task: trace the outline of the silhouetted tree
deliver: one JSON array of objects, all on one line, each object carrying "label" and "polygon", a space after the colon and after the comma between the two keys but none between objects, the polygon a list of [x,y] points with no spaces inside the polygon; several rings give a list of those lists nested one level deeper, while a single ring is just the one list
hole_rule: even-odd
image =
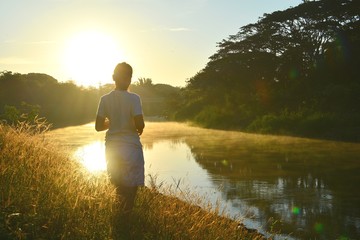
[{"label": "silhouetted tree", "polygon": [[[286,131],[298,134],[303,130],[316,129],[315,125],[325,121],[329,122],[346,123],[341,119],[344,114],[353,119],[358,119],[359,107],[355,106],[359,99],[359,79],[357,71],[359,67],[359,38],[360,4],[353,0],[322,0],[320,1],[305,1],[296,7],[264,15],[258,22],[241,27],[239,32],[218,43],[219,50],[211,56],[205,68],[189,79],[186,87],[183,91],[183,102],[175,115],[177,119],[191,119],[210,127],[228,127],[246,129],[256,120],[264,122],[263,116],[271,115],[273,119],[280,115],[292,122]],[[312,124],[304,123],[302,119],[307,119]],[[330,124],[327,128],[335,128],[335,124]]]}]

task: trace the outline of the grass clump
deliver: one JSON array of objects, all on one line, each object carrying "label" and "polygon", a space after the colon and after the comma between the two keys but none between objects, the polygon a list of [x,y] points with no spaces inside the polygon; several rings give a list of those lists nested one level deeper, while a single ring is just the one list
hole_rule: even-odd
[{"label": "grass clump", "polygon": [[[0,239],[121,239],[265,239],[257,232],[248,230],[240,223],[218,215],[208,209],[184,202],[174,195],[164,195],[159,192],[159,186],[153,184],[148,188],[143,188],[139,190],[134,210],[130,217],[125,219],[115,195],[115,191],[106,174],[92,174],[86,171],[82,165],[61,151],[59,147],[49,141],[42,130],[34,131],[34,126],[11,126],[0,124]],[[119,235],[117,225],[125,221],[129,227]]]},{"label": "grass clump", "polygon": [[[151,187],[142,189],[137,200],[137,204],[143,206],[140,208],[136,208],[134,212],[135,220],[146,226],[146,231],[142,236],[147,236],[151,239],[209,239],[213,240],[228,239],[265,239],[264,236],[253,230],[246,229],[243,224],[240,223],[224,216],[219,216],[217,210],[213,210],[211,205],[204,206],[205,203],[201,197],[187,192],[181,192],[191,198],[190,202],[181,201],[182,197],[178,196],[166,185],[163,191],[169,194],[161,194],[157,186],[153,185]],[[135,231],[132,232],[135,234],[133,239],[138,239]],[[134,224],[135,227],[140,224]]]}]

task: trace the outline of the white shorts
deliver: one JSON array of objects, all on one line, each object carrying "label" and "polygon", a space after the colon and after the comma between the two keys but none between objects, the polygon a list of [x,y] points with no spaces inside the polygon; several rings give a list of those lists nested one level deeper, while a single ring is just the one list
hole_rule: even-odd
[{"label": "white shorts", "polygon": [[106,153],[107,169],[111,179],[112,183],[118,186],[144,186],[144,160],[142,147],[137,145],[121,142],[106,142]]}]

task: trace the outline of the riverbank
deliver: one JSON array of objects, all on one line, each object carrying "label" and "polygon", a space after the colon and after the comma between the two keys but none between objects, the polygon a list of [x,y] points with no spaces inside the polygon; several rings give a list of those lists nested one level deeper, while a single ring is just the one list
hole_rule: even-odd
[{"label": "riverbank", "polygon": [[130,225],[126,233],[118,234],[119,230],[114,222],[116,218],[123,219],[123,213],[116,210],[118,206],[116,201],[114,189],[105,174],[89,174],[82,165],[63,152],[60,148],[43,134],[29,129],[25,125],[16,129],[0,124],[0,193],[0,239],[7,239],[265,239],[262,235],[256,232],[245,228],[241,223],[220,215],[216,211],[190,204],[180,200],[175,196],[171,196],[160,194],[155,183],[148,188],[144,188],[139,192],[134,211],[131,217],[125,221]]}]

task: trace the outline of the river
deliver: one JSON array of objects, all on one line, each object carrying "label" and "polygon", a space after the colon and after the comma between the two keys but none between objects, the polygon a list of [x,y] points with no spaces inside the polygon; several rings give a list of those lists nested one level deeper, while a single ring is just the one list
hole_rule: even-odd
[{"label": "river", "polygon": [[[194,191],[235,218],[241,219],[247,227],[256,229],[265,234],[282,230],[275,238],[280,239],[360,239],[360,144],[290,137],[250,134],[240,132],[203,129],[181,123],[167,122],[146,122],[146,127],[141,138],[144,150],[146,175],[148,180],[156,178],[156,184],[174,186],[180,191]],[[95,132],[93,123],[53,130],[49,133],[50,137],[62,145],[77,159],[83,163],[92,172],[105,171],[106,167],[104,152],[104,132]]]}]

